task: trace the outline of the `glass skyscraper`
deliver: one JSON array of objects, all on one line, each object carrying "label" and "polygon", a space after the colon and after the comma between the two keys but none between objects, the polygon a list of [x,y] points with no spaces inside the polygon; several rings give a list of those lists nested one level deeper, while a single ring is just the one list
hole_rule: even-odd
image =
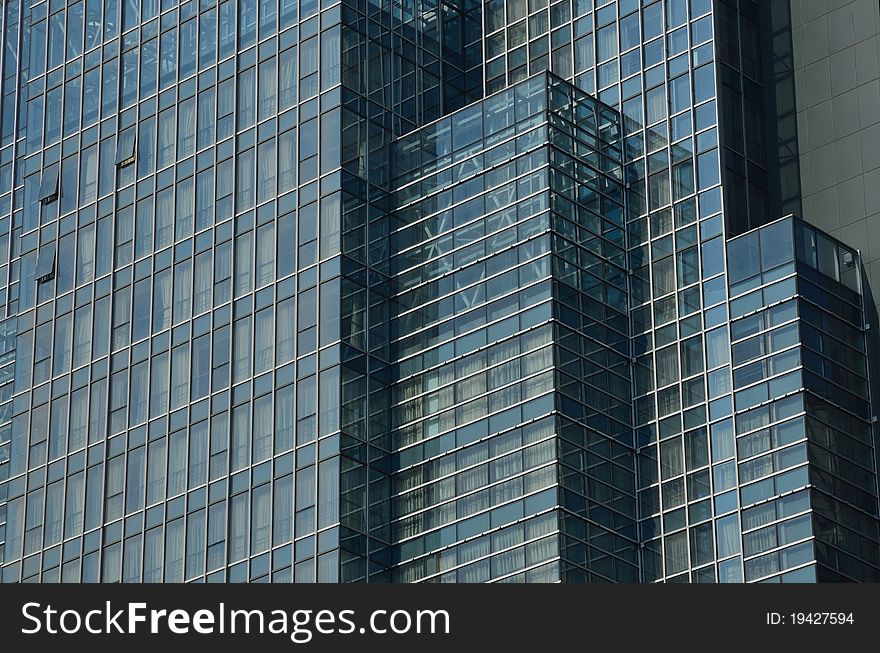
[{"label": "glass skyscraper", "polygon": [[[411,3],[370,0],[9,0],[0,9],[0,563],[3,582],[731,582],[880,581],[877,314],[870,288],[876,238],[836,239],[876,229],[874,96],[880,106],[877,3],[843,2],[826,16],[796,0],[419,0]],[[858,127],[830,128],[840,116],[803,68],[852,57],[855,77],[832,94],[863,109]],[[864,141],[860,167],[841,168],[855,134]],[[828,146],[839,153],[834,184],[821,177]]]}]

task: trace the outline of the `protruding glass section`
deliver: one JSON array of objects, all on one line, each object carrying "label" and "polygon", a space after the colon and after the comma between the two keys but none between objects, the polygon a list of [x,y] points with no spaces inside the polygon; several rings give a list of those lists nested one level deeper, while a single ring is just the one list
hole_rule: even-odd
[{"label": "protruding glass section", "polygon": [[857,580],[875,582],[880,578],[880,526],[878,520],[875,424],[869,378],[875,378],[869,362],[875,351],[866,314],[873,308],[873,297],[863,294],[862,268],[859,253],[797,219],[789,216],[731,240],[728,244],[731,332],[736,447],[728,452],[735,464],[740,506],[744,576],[745,581],[786,582]]}]

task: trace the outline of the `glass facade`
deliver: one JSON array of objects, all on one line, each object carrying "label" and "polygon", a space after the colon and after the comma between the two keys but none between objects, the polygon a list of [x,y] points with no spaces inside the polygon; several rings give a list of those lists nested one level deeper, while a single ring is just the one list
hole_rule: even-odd
[{"label": "glass facade", "polygon": [[474,73],[465,69],[471,55],[446,56],[451,46],[474,38],[461,7],[441,5],[395,13],[373,5],[264,0],[226,1],[90,0],[69,2],[4,3],[2,179],[3,196],[5,344],[4,425],[0,448],[4,527],[4,580],[125,581],[241,580],[338,580],[343,523],[363,521],[368,505],[356,489],[368,476],[357,470],[369,461],[348,438],[366,442],[365,329],[368,223],[381,202],[370,188],[387,185],[387,165],[367,166],[368,153],[385,149],[392,136],[471,98]]},{"label": "glass facade", "polygon": [[777,187],[783,125],[765,117],[786,112],[761,37],[772,21],[754,0],[423,0],[393,3],[370,0],[16,0],[0,8],[0,574],[3,582],[535,582],[638,581],[695,582],[879,580],[876,314],[859,253],[793,217],[776,220],[794,191]]},{"label": "glass facade", "polygon": [[389,262],[396,282],[392,320],[392,348],[396,371],[392,394],[392,445],[396,459],[392,481],[393,579],[476,582],[500,579],[511,581],[585,580],[592,574],[608,580],[638,580],[635,480],[630,404],[623,170],[619,114],[561,79],[542,73],[404,137],[395,144],[396,173],[394,255]]},{"label": "glass facade", "polygon": [[[746,581],[795,582],[857,580],[876,582],[880,575],[880,552],[877,503],[877,449],[873,431],[869,377],[874,350],[865,318],[873,311],[873,299],[863,293],[863,268],[859,253],[796,219],[785,218],[728,242],[735,427],[728,430],[726,443],[713,450],[713,475],[726,464],[735,469],[741,500],[742,551]],[[735,513],[726,518],[732,533],[736,523]]]}]

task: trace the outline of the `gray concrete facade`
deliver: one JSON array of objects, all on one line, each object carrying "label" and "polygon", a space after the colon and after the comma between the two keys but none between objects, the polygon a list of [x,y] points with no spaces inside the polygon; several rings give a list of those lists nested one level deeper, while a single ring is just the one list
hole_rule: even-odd
[{"label": "gray concrete facade", "polygon": [[871,288],[880,288],[880,60],[880,3],[876,0],[791,0],[792,35],[803,212],[804,219],[861,250]]}]

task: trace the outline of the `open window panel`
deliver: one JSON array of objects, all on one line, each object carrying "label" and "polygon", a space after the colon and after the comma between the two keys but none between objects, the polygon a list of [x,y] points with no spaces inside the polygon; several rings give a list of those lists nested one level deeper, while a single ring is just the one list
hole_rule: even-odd
[{"label": "open window panel", "polygon": [[39,251],[35,275],[37,283],[44,283],[50,281],[55,277],[56,250],[55,243],[42,246]]},{"label": "open window panel", "polygon": [[117,141],[117,145],[115,163],[116,167],[124,167],[135,162],[135,156],[136,131],[135,127],[131,127],[121,132]]},{"label": "open window panel", "polygon": [[39,192],[39,201],[43,204],[48,204],[54,201],[58,198],[59,190],[59,163],[54,163],[44,170],[41,180]]}]

